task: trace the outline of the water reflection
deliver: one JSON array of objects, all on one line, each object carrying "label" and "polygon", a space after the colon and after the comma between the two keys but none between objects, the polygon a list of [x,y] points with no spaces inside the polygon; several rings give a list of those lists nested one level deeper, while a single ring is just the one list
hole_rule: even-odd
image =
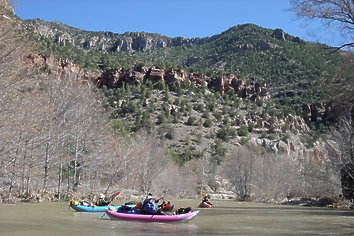
[{"label": "water reflection", "polygon": [[196,235],[198,231],[198,226],[192,223],[168,223],[146,222],[114,221],[110,220],[110,227],[121,235],[123,233],[127,235]]}]

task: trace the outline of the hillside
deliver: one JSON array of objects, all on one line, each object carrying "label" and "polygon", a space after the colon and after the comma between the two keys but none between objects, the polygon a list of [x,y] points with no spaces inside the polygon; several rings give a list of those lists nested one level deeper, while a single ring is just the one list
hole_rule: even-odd
[{"label": "hillside", "polygon": [[[2,5],[2,31],[4,36],[0,42],[3,48],[16,48],[18,55],[8,51],[16,60],[8,59],[0,64],[1,70],[16,71],[16,75],[5,82],[21,89],[6,90],[6,86],[1,87],[2,101],[8,110],[2,118],[8,125],[10,120],[19,125],[10,125],[11,129],[3,128],[3,140],[8,140],[0,150],[12,157],[0,159],[6,166],[0,177],[7,185],[1,191],[32,197],[31,191],[41,190],[45,193],[59,189],[59,195],[65,193],[67,197],[80,191],[86,194],[90,191],[109,191],[113,186],[127,189],[137,195],[152,190],[172,196],[192,197],[201,192],[209,192],[221,198],[250,196],[253,201],[277,201],[291,195],[298,197],[337,196],[340,189],[340,174],[337,163],[340,151],[338,143],[323,135],[343,112],[338,112],[333,119],[333,111],[342,97],[328,96],[330,90],[346,92],[346,101],[352,100],[350,66],[343,67],[344,53],[330,50],[327,46],[308,42],[287,34],[280,29],[265,29],[252,24],[238,25],[214,36],[193,39],[171,38],[158,34],[142,33],[115,34],[111,32],[89,32],[67,26],[60,23],[18,19],[7,5]],[[327,83],[336,80],[336,90]],[[10,41],[18,37],[26,40]],[[19,42],[20,48],[15,46],[13,42]],[[4,99],[12,96],[20,99]],[[347,111],[348,105],[341,109]]]},{"label": "hillside", "polygon": [[[158,34],[136,33],[115,34],[110,32],[88,32],[77,29],[55,22],[45,22],[38,20],[32,20],[25,23],[33,26],[36,32],[42,36],[44,45],[43,53],[55,52],[61,57],[69,58],[79,65],[96,70],[120,68],[131,68],[138,64],[143,64],[149,66],[160,66],[166,68],[180,68],[190,72],[200,72],[210,75],[226,72],[235,74],[243,78],[256,77],[267,83],[274,99],[281,105],[287,108],[290,113],[299,115],[303,112],[301,108],[304,104],[311,104],[319,102],[323,99],[324,76],[335,72],[341,60],[338,53],[330,53],[330,49],[323,45],[306,42],[297,37],[290,36],[280,29],[271,30],[248,24],[233,27],[217,35],[199,39],[169,38]],[[70,47],[74,46],[74,50]]]}]

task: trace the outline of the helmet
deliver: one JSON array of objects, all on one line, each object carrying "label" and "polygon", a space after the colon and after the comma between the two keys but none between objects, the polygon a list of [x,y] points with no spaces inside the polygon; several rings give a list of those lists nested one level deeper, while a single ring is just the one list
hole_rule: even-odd
[{"label": "helmet", "polygon": [[105,198],[105,195],[102,193],[100,193],[99,196],[99,198]]}]

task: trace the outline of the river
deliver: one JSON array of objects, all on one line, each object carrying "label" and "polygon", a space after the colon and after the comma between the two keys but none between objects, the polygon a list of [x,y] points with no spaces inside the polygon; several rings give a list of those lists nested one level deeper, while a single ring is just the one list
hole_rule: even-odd
[{"label": "river", "polygon": [[[354,235],[354,210],[315,208],[288,206],[220,200],[213,202],[216,208],[202,209],[193,208],[201,211],[190,223],[153,223],[118,221],[109,220],[101,213],[80,213],[68,208],[68,202],[31,204],[27,203],[19,203],[14,205],[0,204],[0,236],[42,236],[61,235],[65,236],[78,235],[86,236],[97,235],[103,236],[140,235]],[[197,206],[198,200],[174,200],[175,207]],[[123,204],[118,200],[115,204]]]}]

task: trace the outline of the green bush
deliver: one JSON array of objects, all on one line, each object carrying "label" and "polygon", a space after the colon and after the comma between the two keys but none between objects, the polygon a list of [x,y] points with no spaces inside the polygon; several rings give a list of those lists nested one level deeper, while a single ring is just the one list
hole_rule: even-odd
[{"label": "green bush", "polygon": [[250,138],[248,137],[242,137],[240,140],[240,144],[243,146],[247,145],[248,142]]},{"label": "green bush", "polygon": [[161,80],[159,81],[158,82],[154,84],[154,89],[163,90],[165,90],[166,85],[164,81]]},{"label": "green bush", "polygon": [[218,112],[214,112],[213,114],[215,118],[219,121],[221,121],[222,117],[222,113]]},{"label": "green bush", "polygon": [[213,123],[211,119],[208,118],[207,120],[206,118],[203,124],[204,127],[208,128],[212,127]]},{"label": "green bush", "polygon": [[159,114],[157,117],[157,125],[160,125],[166,122],[166,116],[163,114]]},{"label": "green bush", "polygon": [[211,160],[217,165],[219,165],[221,163],[222,159],[226,154],[227,153],[227,149],[223,144],[223,143],[220,139],[216,139],[215,142],[212,147],[213,151],[212,159]]},{"label": "green bush", "polygon": [[166,138],[171,140],[175,138],[175,136],[176,132],[174,127],[172,126],[167,126],[166,128],[166,132],[165,136]]},{"label": "green bush", "polygon": [[208,111],[204,111],[202,115],[202,119],[203,118],[207,119],[210,118],[210,113]]},{"label": "green bush", "polygon": [[202,103],[198,103],[200,104],[196,104],[194,107],[194,110],[201,112],[204,112],[205,111],[204,104]]},{"label": "green bush", "polygon": [[238,131],[238,135],[241,136],[248,136],[249,133],[248,128],[246,125],[241,125]]},{"label": "green bush", "polygon": [[193,116],[189,116],[189,117],[186,124],[192,126],[196,125],[197,118]]}]

